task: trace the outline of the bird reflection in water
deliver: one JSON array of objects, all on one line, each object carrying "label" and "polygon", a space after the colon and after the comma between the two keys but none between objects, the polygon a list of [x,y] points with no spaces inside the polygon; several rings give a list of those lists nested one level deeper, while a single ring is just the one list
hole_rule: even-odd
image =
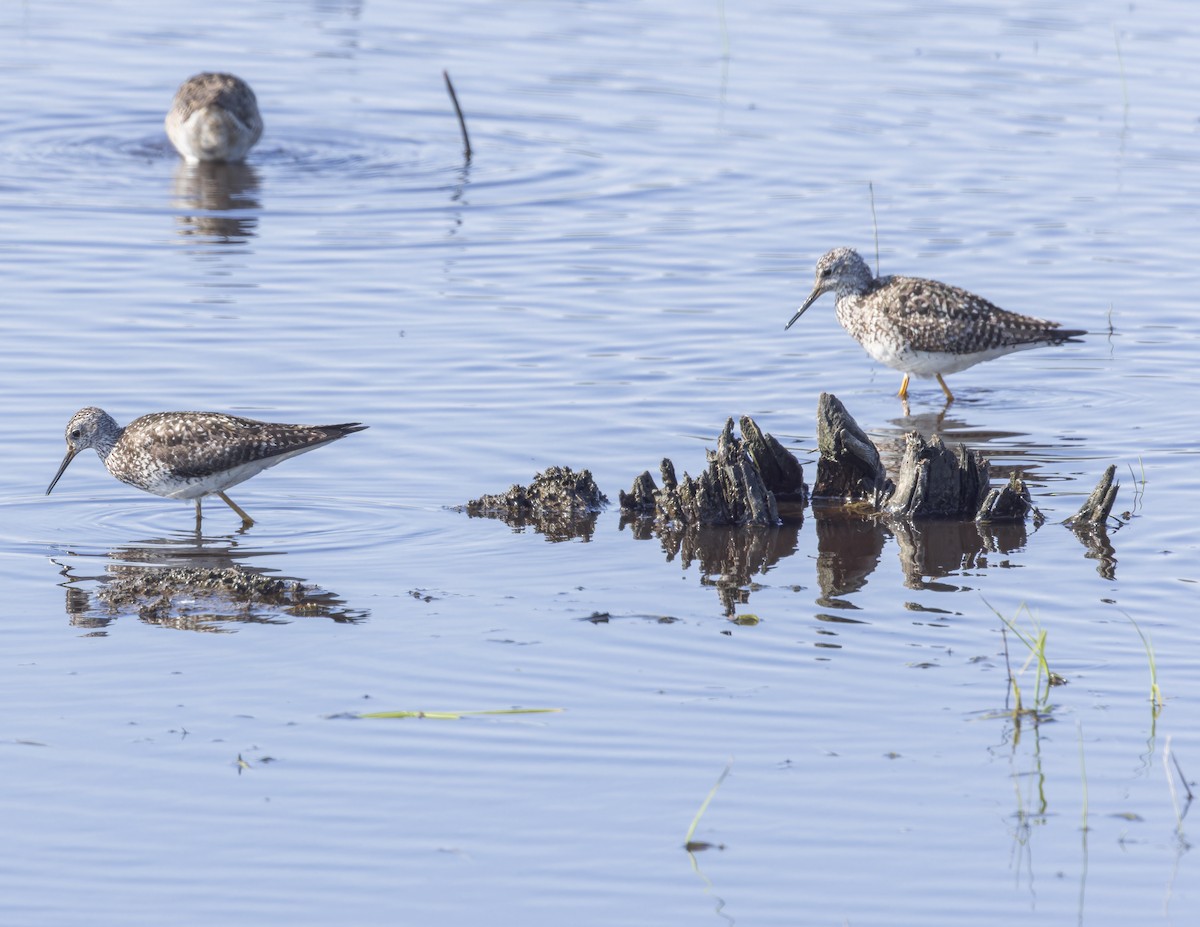
[{"label": "bird reflection in water", "polygon": [[243,162],[208,162],[190,163],[181,160],[174,171],[173,207],[177,212],[177,225],[180,236],[219,243],[240,244],[255,236],[261,205],[256,195],[259,188],[258,175],[253,167]]},{"label": "bird reflection in water", "polygon": [[100,632],[120,617],[134,617],[148,624],[187,630],[230,634],[238,624],[287,624],[302,618],[326,618],[339,623],[356,623],[366,619],[370,612],[349,608],[341,597],[306,582],[240,561],[265,556],[273,552],[240,550],[233,546],[198,542],[194,537],[185,542],[178,539],[151,539],[132,546],[114,548],[106,553],[103,573],[95,575],[79,575],[74,566],[58,562],[66,595],[66,612],[71,625]]},{"label": "bird reflection in water", "polygon": [[687,570],[695,563],[699,568],[701,585],[715,589],[725,617],[737,620],[736,608],[749,602],[755,576],[762,574],[796,552],[802,523],[799,517],[787,520],[778,526],[720,527],[663,525],[647,518],[622,516],[621,529],[629,528],[636,540],[657,538],[668,562],[679,560],[682,569]]}]

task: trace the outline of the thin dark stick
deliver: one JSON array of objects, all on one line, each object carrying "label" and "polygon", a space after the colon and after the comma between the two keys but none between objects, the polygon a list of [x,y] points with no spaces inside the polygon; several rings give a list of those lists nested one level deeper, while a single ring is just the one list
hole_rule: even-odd
[{"label": "thin dark stick", "polygon": [[1185,790],[1189,803],[1194,799],[1194,796],[1177,758],[1173,751],[1170,755],[1181,782]]},{"label": "thin dark stick", "polygon": [[879,276],[879,247],[878,226],[875,207],[875,201],[873,187],[873,182],[869,180],[870,202],[873,223],[876,263],[876,276]]},{"label": "thin dark stick", "polygon": [[449,75],[447,71],[443,70],[444,79],[458,119],[464,143],[464,153],[466,160],[470,161],[472,154],[472,150],[463,113],[458,101],[457,96]]}]

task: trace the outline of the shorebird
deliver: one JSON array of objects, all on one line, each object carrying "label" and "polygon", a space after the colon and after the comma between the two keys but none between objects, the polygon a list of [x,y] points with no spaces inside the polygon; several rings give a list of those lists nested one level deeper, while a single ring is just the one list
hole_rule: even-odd
[{"label": "shorebird", "polygon": [[938,281],[904,276],[875,277],[857,251],[842,247],[829,251],[817,261],[814,288],[784,329],[789,329],[822,294],[834,290],[836,315],[840,324],[879,362],[905,373],[898,396],[906,400],[910,375],[936,378],[949,403],[955,398],[942,377],[1019,350],[1077,341],[1086,331],[1061,329],[1057,323],[1007,311],[968,291]]},{"label": "shorebird", "polygon": [[215,161],[240,161],[260,138],[264,126],[253,91],[243,80],[231,74],[205,72],[191,77],[179,87],[165,121],[166,131],[173,145],[188,162]]},{"label": "shorebird", "polygon": [[255,521],[223,491],[283,461],[369,427],[358,423],[313,426],[262,422],[215,412],[158,412],[139,417],[123,428],[102,409],[87,406],[74,414],[66,427],[67,453],[46,492],[48,496],[76,455],[85,448],[94,448],[111,475],[125,483],[166,498],[195,499],[197,526],[201,518],[201,497],[216,494],[240,516],[246,529]]}]

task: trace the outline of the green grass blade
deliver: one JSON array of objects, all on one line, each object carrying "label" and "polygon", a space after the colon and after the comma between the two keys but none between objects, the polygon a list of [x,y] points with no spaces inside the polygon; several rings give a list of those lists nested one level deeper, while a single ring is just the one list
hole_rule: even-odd
[{"label": "green grass blade", "polygon": [[693,837],[701,818],[724,781],[732,769],[733,758],[730,758],[723,771],[701,805],[693,819],[685,837],[685,847],[691,847]]}]

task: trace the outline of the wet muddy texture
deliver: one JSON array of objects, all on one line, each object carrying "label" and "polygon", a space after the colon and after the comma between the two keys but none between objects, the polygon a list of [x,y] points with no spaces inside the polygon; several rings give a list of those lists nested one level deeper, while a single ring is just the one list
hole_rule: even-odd
[{"label": "wet muddy texture", "polygon": [[567,467],[553,466],[537,474],[529,486],[512,485],[507,492],[482,496],[458,508],[472,517],[496,518],[518,531],[530,527],[552,540],[589,539],[594,532],[597,515],[608,503],[607,497],[600,491],[588,470],[574,471]]},{"label": "wet muddy texture", "polygon": [[762,432],[748,415],[739,420],[742,434],[740,438],[735,435],[733,418],[729,419],[718,439],[716,452],[706,452],[707,466],[695,479],[687,475],[678,481],[673,463],[667,458],[659,464],[663,485],[659,488],[647,470],[636,478],[629,493],[620,492],[620,507],[626,520],[633,517],[651,519],[662,527],[766,527],[780,525],[780,504],[784,503],[800,512],[808,499],[800,462],[772,436]]},{"label": "wet muddy texture", "polygon": [[68,587],[68,609],[74,626],[101,627],[122,616],[130,615],[148,623],[190,630],[219,631],[227,622],[280,624],[299,617],[324,617],[340,622],[356,622],[366,614],[343,608],[344,602],[332,594],[294,580],[272,577],[241,567],[215,568],[167,568],[120,565],[111,567],[92,596],[82,589]]}]

